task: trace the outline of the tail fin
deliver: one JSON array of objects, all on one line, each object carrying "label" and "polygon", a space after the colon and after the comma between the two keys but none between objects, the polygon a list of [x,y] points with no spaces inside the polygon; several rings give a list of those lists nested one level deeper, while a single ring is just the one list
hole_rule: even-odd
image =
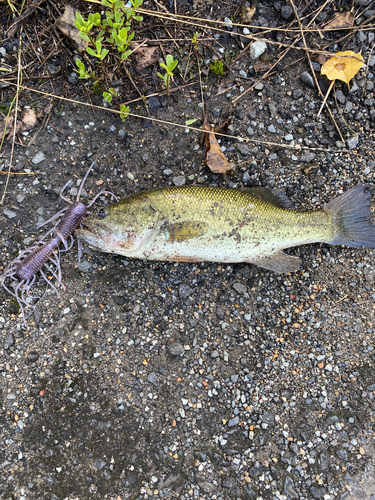
[{"label": "tail fin", "polygon": [[359,184],[327,204],[324,209],[329,211],[333,214],[334,228],[334,237],[328,243],[338,245],[345,245],[357,248],[375,248],[375,226],[370,209],[370,187]]}]

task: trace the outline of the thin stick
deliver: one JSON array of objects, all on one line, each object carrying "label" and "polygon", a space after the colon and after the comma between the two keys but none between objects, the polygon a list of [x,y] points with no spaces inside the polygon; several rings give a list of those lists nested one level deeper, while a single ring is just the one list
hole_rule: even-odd
[{"label": "thin stick", "polygon": [[318,119],[322,111],[328,97],[335,82],[335,80],[332,80],[332,81],[324,99],[317,115],[317,117]]},{"label": "thin stick", "polygon": [[22,78],[21,55],[21,47],[22,43],[21,32],[19,38],[18,61],[17,86],[15,106],[14,126],[13,131],[12,144],[10,157],[9,162],[8,174],[6,178],[5,185],[2,197],[0,201],[1,206],[4,202],[5,197],[10,177],[11,170],[14,151],[15,140],[16,136],[17,121],[18,111],[18,107],[19,89],[21,88]]}]

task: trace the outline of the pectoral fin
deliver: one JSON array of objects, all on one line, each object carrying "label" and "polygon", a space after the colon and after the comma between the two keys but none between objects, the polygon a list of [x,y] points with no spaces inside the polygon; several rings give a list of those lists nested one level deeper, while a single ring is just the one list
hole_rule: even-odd
[{"label": "pectoral fin", "polygon": [[300,258],[288,255],[281,251],[265,257],[261,257],[251,260],[250,262],[256,265],[275,272],[280,273],[295,272],[300,266],[301,262]]},{"label": "pectoral fin", "polygon": [[201,236],[206,232],[207,228],[207,224],[203,222],[191,221],[185,221],[172,224],[168,224],[165,228],[166,232],[166,240],[170,242],[183,241]]}]

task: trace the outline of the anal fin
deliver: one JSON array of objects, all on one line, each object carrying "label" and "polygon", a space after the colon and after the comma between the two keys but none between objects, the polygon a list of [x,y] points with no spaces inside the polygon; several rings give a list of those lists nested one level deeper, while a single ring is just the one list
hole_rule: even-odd
[{"label": "anal fin", "polygon": [[301,262],[301,258],[288,255],[281,251],[278,252],[265,257],[261,257],[253,259],[250,262],[256,265],[277,273],[282,273],[293,272],[297,270],[300,266]]}]

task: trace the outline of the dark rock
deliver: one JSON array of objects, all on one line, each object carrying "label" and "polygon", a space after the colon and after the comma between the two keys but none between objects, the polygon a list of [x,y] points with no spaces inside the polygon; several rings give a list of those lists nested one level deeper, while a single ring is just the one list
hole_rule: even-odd
[{"label": "dark rock", "polygon": [[309,72],[305,71],[300,75],[300,79],[304,84],[310,88],[315,88],[315,83],[313,78]]},{"label": "dark rock", "polygon": [[175,341],[171,343],[170,343],[168,347],[169,352],[173,355],[176,356],[178,356],[184,353],[184,349],[183,345],[176,341]]},{"label": "dark rock", "polygon": [[194,291],[190,286],[184,283],[181,283],[179,287],[179,297],[183,299],[189,297]]},{"label": "dark rock", "polygon": [[104,460],[98,458],[94,460],[93,464],[96,468],[100,470],[101,469],[105,467],[106,463]]},{"label": "dark rock", "polygon": [[323,487],[311,486],[310,491],[314,499],[319,499],[323,498],[326,493],[326,491]]},{"label": "dark rock", "polygon": [[161,107],[161,105],[157,97],[153,96],[149,98],[148,97],[148,101],[147,99],[149,109],[153,109]]},{"label": "dark rock", "polygon": [[248,155],[250,151],[248,146],[246,144],[238,143],[236,146],[239,152],[243,155]]},{"label": "dark rock", "polygon": [[136,475],[131,475],[121,479],[122,483],[123,483],[124,487],[128,487],[137,482],[138,478],[138,476]]},{"label": "dark rock", "polygon": [[285,20],[289,20],[294,14],[293,8],[289,5],[285,5],[281,7],[281,15]]},{"label": "dark rock", "polygon": [[13,335],[9,333],[5,335],[4,342],[4,349],[7,350],[13,345],[14,345],[15,341]]},{"label": "dark rock", "polygon": [[301,162],[309,163],[313,161],[316,157],[316,154],[315,154],[311,152],[308,152],[304,154],[300,159]]},{"label": "dark rock", "polygon": [[39,353],[35,351],[31,351],[27,356],[27,362],[31,362],[30,363],[37,361],[39,357]]},{"label": "dark rock", "polygon": [[290,499],[299,498],[299,496],[297,492],[294,488],[294,483],[293,479],[289,476],[287,476],[285,477],[284,486],[284,491],[288,498]]},{"label": "dark rock", "polygon": [[125,298],[121,296],[115,296],[114,299],[114,301],[116,304],[121,306],[124,305],[125,301]]},{"label": "dark rock", "polygon": [[154,385],[157,386],[159,382],[158,381],[157,375],[153,372],[148,375],[148,381]]}]

